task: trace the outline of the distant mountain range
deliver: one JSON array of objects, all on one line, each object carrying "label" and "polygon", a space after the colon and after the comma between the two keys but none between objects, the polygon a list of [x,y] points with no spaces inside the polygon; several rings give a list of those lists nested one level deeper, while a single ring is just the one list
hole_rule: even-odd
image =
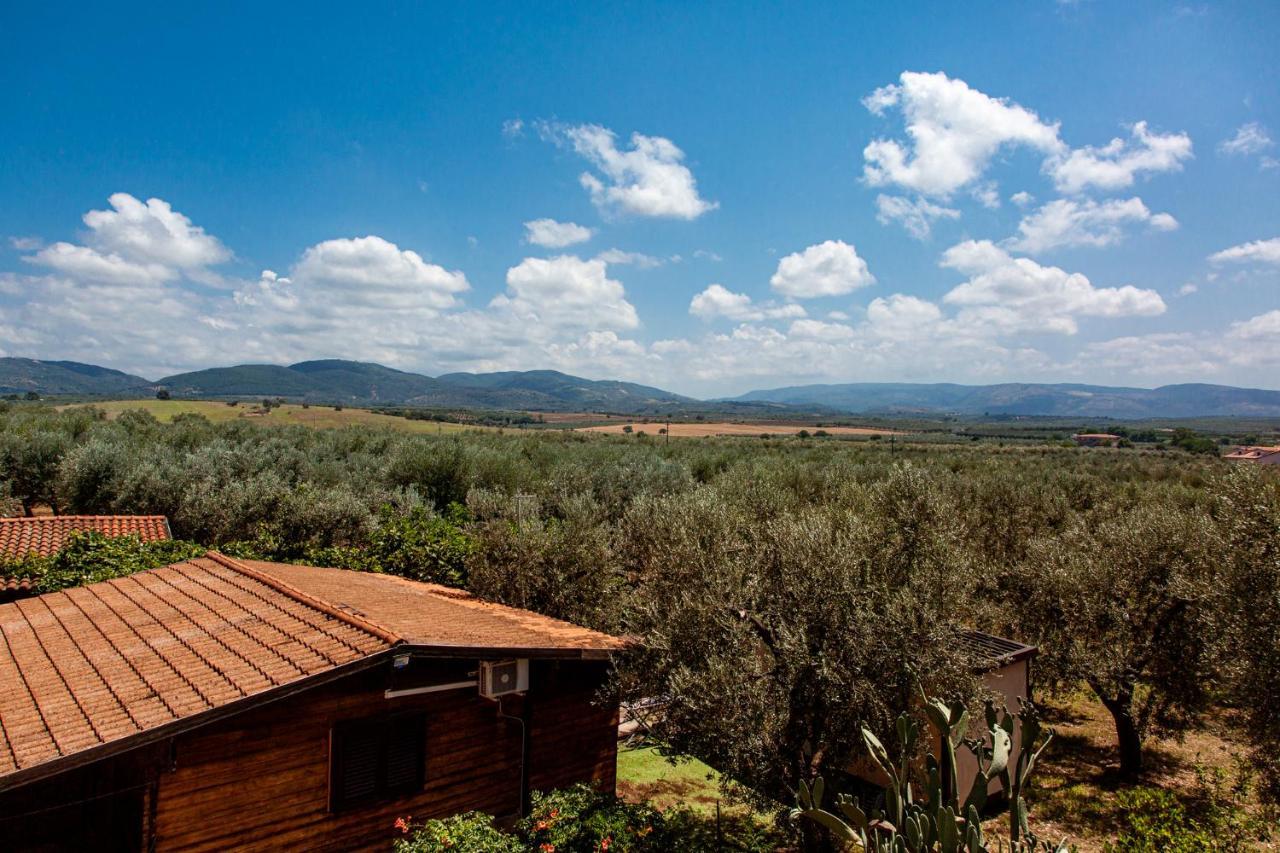
[{"label": "distant mountain range", "polygon": [[[556,411],[598,411],[659,414],[701,407],[698,400],[638,384],[611,380],[590,380],[548,370],[478,374],[456,373],[434,378],[370,363],[341,360],[308,361],[288,366],[251,364],[207,369],[152,380],[86,364],[0,357],[0,394],[35,392],[45,395],[151,396],[163,388],[176,398],[217,398],[278,396],[307,402],[358,405]],[[760,406],[742,403],[733,408],[751,412]]]},{"label": "distant mountain range", "polygon": [[862,414],[905,414],[1009,415],[1083,417],[1108,417],[1121,419],[1214,416],[1280,417],[1280,391],[1241,388],[1206,384],[1169,385],[1151,389],[1074,384],[1013,383],[973,386],[953,384],[854,383],[806,385],[754,391],[731,399],[736,402],[752,402],[807,407],[820,405],[844,412]]},{"label": "distant mountain range", "polygon": [[1203,384],[1172,385],[1151,389],[1073,384],[1014,383],[976,386],[952,384],[871,383],[809,385],[754,391],[729,399],[704,401],[647,386],[614,380],[591,380],[549,370],[446,374],[435,378],[368,363],[334,359],[301,362],[293,365],[238,365],[179,374],[154,381],[115,370],[76,362],[0,357],[0,394],[25,393],[112,397],[151,396],[163,388],[176,398],[280,397],[317,403],[562,412],[581,411],[647,415],[713,413],[729,416],[868,415],[971,416],[1010,415],[1132,419],[1219,416],[1280,417],[1280,392]]}]

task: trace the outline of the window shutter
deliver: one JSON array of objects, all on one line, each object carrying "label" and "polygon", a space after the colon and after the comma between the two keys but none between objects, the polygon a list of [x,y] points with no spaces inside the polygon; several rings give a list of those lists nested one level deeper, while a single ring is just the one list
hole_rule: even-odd
[{"label": "window shutter", "polygon": [[396,719],[387,727],[387,740],[385,756],[385,783],[387,792],[409,792],[419,789],[423,782],[424,720],[419,716]]},{"label": "window shutter", "polygon": [[344,723],[334,728],[331,775],[331,809],[337,810],[383,799],[390,799],[420,790],[424,782],[425,715],[417,714],[389,718],[383,717]]}]

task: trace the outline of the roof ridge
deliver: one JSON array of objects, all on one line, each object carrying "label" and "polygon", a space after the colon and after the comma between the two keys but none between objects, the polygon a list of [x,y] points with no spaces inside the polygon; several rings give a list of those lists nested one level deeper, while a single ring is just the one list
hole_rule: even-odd
[{"label": "roof ridge", "polygon": [[24,522],[53,521],[71,519],[166,519],[167,515],[159,514],[60,514],[58,515],[28,516],[8,516],[0,517],[0,522]]},{"label": "roof ridge", "polygon": [[303,591],[267,573],[254,568],[214,550],[206,552],[205,557],[223,566],[266,585],[299,602],[373,635],[392,645],[396,645],[406,642],[404,638],[385,627],[367,618],[344,610],[338,606]]}]

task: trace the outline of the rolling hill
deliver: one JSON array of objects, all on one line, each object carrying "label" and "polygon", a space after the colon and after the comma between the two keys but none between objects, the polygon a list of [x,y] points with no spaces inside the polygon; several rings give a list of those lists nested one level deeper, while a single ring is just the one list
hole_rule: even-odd
[{"label": "rolling hill", "polygon": [[563,412],[580,411],[682,416],[709,414],[750,418],[857,415],[1110,417],[1120,419],[1202,417],[1207,416],[1280,417],[1280,392],[1205,384],[1168,385],[1153,389],[1077,384],[1012,383],[989,385],[886,383],[818,384],[752,391],[730,399],[704,401],[632,382],[587,379],[552,370],[446,374],[435,378],[369,363],[337,359],[306,361],[291,365],[246,364],[178,374],[154,381],[115,370],[76,362],[0,357],[0,395],[35,391],[43,395],[115,397],[151,397],[162,387],[178,399],[280,397],[303,402],[375,406]]},{"label": "rolling hill", "polygon": [[89,394],[95,395],[123,393],[152,385],[147,379],[116,370],[72,361],[46,361],[24,358],[0,357],[0,394],[23,394],[30,391],[56,395]]},{"label": "rolling hill", "polygon": [[1150,389],[1073,384],[1045,384],[1015,383],[975,386],[953,384],[855,383],[806,385],[754,391],[731,399],[737,402],[769,403],[788,406],[825,406],[845,412],[860,414],[910,414],[1005,415],[1134,418],[1225,416],[1280,417],[1280,392],[1205,384],[1171,385]]},{"label": "rolling hill", "polygon": [[697,401],[654,388],[612,380],[589,380],[550,370],[480,374],[456,373],[434,378],[389,368],[376,364],[333,359],[303,362],[286,367],[271,365],[247,365],[210,369],[166,377],[156,382],[177,397],[279,396],[313,402],[370,405],[400,405],[426,407],[566,411],[585,410],[627,413],[671,410]]}]

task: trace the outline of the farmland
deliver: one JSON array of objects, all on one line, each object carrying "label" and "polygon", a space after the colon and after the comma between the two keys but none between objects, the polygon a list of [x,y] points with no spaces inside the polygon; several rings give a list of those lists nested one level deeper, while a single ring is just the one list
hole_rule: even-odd
[{"label": "farmland", "polygon": [[90,404],[72,404],[61,408],[90,405],[105,412],[108,419],[113,419],[126,411],[143,411],[163,422],[169,422],[179,415],[198,415],[215,423],[240,422],[277,426],[295,425],[323,429],[357,426],[380,427],[418,434],[451,433],[478,429],[482,427],[439,421],[412,420],[362,409],[345,407],[337,410],[331,406],[306,406],[288,403],[275,406],[268,411],[250,402],[233,405],[215,401],[173,400],[144,399],[97,402]]},{"label": "farmland", "polygon": [[616,435],[641,433],[658,434],[660,430],[668,430],[672,438],[701,438],[717,436],[787,436],[796,435],[803,431],[811,434],[820,430],[827,434],[837,436],[881,436],[898,435],[898,431],[892,429],[837,426],[819,427],[814,425],[777,422],[767,422],[733,423],[729,422],[649,423],[628,422],[580,428],[578,431]]}]

